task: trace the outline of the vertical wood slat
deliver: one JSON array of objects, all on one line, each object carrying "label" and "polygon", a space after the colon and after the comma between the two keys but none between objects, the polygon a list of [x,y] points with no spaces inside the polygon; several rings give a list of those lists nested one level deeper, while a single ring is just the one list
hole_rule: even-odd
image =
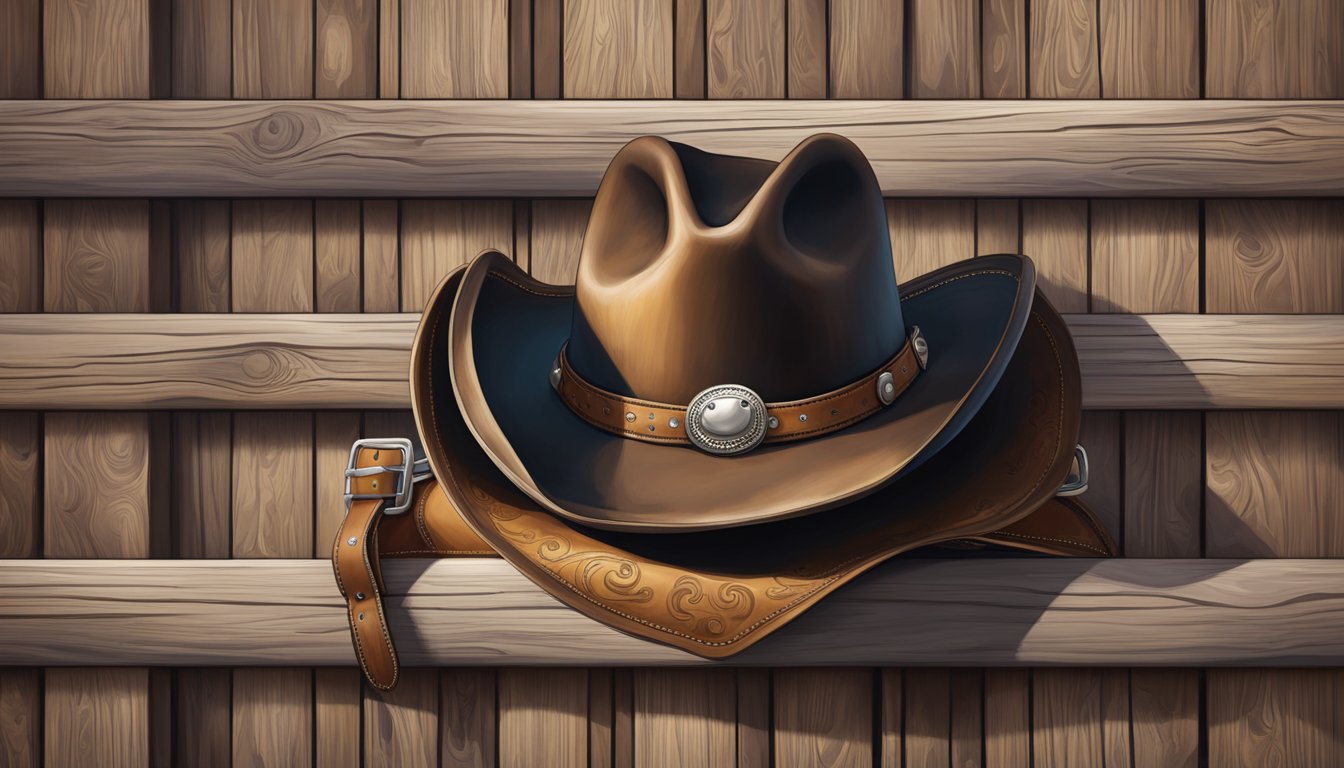
[{"label": "vertical wood slat", "polygon": [[941,267],[974,256],[976,251],[975,202],[970,200],[900,200],[887,200],[886,207],[897,280],[903,282]]},{"label": "vertical wood slat", "polygon": [[6,765],[15,768],[37,768],[42,762],[42,720],[44,707],[42,700],[43,683],[40,670],[31,669],[0,669],[0,756],[4,757]]},{"label": "vertical wood slat", "polygon": [[1105,98],[1200,98],[1200,0],[1099,0],[1101,88]]},{"label": "vertical wood slat", "polygon": [[145,200],[49,200],[44,205],[44,310],[58,312],[146,312],[151,310],[150,284],[151,280],[149,206]]},{"label": "vertical wood slat", "polygon": [[588,762],[589,768],[614,768],[614,689],[613,670],[609,668],[594,668],[589,670],[589,701],[588,705],[589,735]]},{"label": "vertical wood slat", "polygon": [[1206,310],[1211,313],[1344,313],[1344,252],[1338,245],[1344,241],[1344,200],[1210,200],[1206,202]]},{"label": "vertical wood slat", "polygon": [[401,97],[401,0],[378,0],[378,94],[379,99],[395,99]]},{"label": "vertical wood slat", "polygon": [[674,29],[672,16],[673,0],[567,0],[564,4],[563,89],[566,98],[669,98],[674,95],[673,82]]},{"label": "vertical wood slat", "polygon": [[42,284],[43,272],[41,252],[42,238],[40,230],[38,202],[25,200],[0,200],[0,268],[6,276],[4,281],[0,281],[0,312],[35,312],[41,309],[43,292]]},{"label": "vertical wood slat", "polygon": [[441,673],[441,760],[444,768],[492,768],[497,763],[497,679],[495,671],[476,669],[448,669]]},{"label": "vertical wood slat", "polygon": [[314,236],[315,308],[317,312],[358,312],[361,308],[361,258],[362,232],[361,209],[359,201],[343,200],[316,200],[314,204]]},{"label": "vertical wood slat", "polygon": [[1083,200],[1023,200],[1022,251],[1033,259],[1037,273],[1037,283],[1058,311],[1079,313],[1088,311],[1088,251],[1089,213],[1088,202]]},{"label": "vertical wood slat", "polygon": [[586,669],[519,669],[507,668],[499,671],[498,681],[499,701],[499,763],[502,768],[526,768],[543,765],[565,768],[585,766],[588,759],[588,675]]},{"label": "vertical wood slat", "polygon": [[533,13],[532,0],[509,0],[507,15],[508,20],[509,50],[509,99],[524,99],[532,97],[533,72],[532,52],[533,48]]},{"label": "vertical wood slat", "polygon": [[233,670],[232,691],[232,752],[234,765],[278,765],[301,768],[312,765],[313,695],[313,673],[310,669],[241,668]]},{"label": "vertical wood slat", "polygon": [[904,765],[910,768],[930,768],[952,765],[951,747],[952,714],[950,670],[945,669],[906,669],[904,673]]},{"label": "vertical wood slat", "polygon": [[1207,673],[1207,691],[1208,765],[1336,765],[1344,751],[1344,712],[1339,704],[1344,698],[1344,672],[1337,670],[1247,669],[1209,669]]},{"label": "vertical wood slat", "polygon": [[44,93],[46,98],[150,98],[150,0],[110,0],[90,4],[79,0],[44,0],[42,30]]},{"label": "vertical wood slat", "polygon": [[475,2],[445,3],[438,0],[401,0],[400,12],[402,29],[401,88],[403,98],[507,98],[509,94],[509,57],[508,0],[479,0]]},{"label": "vertical wood slat", "polygon": [[1031,58],[1030,67],[1029,97],[1037,98],[1098,98],[1101,90],[1097,44],[1096,0],[1033,0],[1030,10],[1029,47]]},{"label": "vertical wood slat", "polygon": [[309,0],[233,0],[233,96],[237,98],[258,99],[295,99],[312,98],[314,94],[313,59],[313,3]]},{"label": "vertical wood slat", "polygon": [[1092,200],[1091,248],[1092,260],[1092,310],[1099,312],[1122,312],[1145,314],[1199,311],[1199,212],[1197,202],[1188,200],[1141,201],[1137,200]]},{"label": "vertical wood slat", "polygon": [[308,558],[313,556],[313,417],[311,413],[279,412],[239,412],[234,417],[233,484],[233,557],[238,558]]},{"label": "vertical wood slat", "polygon": [[1029,765],[1032,733],[1029,720],[1031,709],[1030,671],[1022,669],[989,669],[984,671],[984,720],[985,768]]},{"label": "vertical wood slat", "polygon": [[175,224],[179,279],[178,290],[180,311],[193,313],[228,312],[231,305],[231,207],[228,201],[200,200],[175,201]]},{"label": "vertical wood slat", "polygon": [[736,671],[736,728],[737,768],[769,768],[771,759],[771,670],[754,668],[743,668]]},{"label": "vertical wood slat", "polygon": [[1103,765],[1102,700],[1101,671],[1089,669],[1038,669],[1033,671],[1033,696],[1032,733],[1034,758],[1039,765]]},{"label": "vertical wood slat", "polygon": [[882,0],[832,0],[830,7],[831,19],[830,62],[831,94],[832,98],[872,98],[895,99],[904,97],[904,4]]},{"label": "vertical wood slat", "polygon": [[314,277],[313,202],[303,200],[240,200],[233,202],[231,260],[232,309],[236,312],[308,312],[313,310]]},{"label": "vertical wood slat", "polygon": [[576,281],[578,263],[584,232],[592,207],[591,200],[537,200],[531,204],[531,273],[541,281],[554,284],[572,284]]},{"label": "vertical wood slat", "polygon": [[99,765],[144,766],[149,764],[149,672],[144,668],[50,668],[45,671],[44,748],[45,764],[51,766]]},{"label": "vertical wood slat", "polygon": [[775,757],[777,765],[783,768],[798,766],[870,766],[872,762],[872,733],[873,671],[865,669],[812,669],[788,668],[774,670]]},{"label": "vertical wood slat", "polygon": [[708,97],[714,99],[784,98],[786,83],[785,62],[786,32],[784,18],[787,0],[708,0],[706,13]]},{"label": "vertical wood slat", "polygon": [[360,768],[362,756],[361,690],[363,686],[362,672],[354,668],[319,668],[314,671],[314,708],[315,764],[323,768]]},{"label": "vertical wood slat", "polygon": [[675,0],[674,61],[674,97],[681,99],[702,99],[706,97],[705,20],[705,0]]},{"label": "vertical wood slat", "polygon": [[377,94],[378,67],[377,26],[378,0],[316,0],[316,70],[315,93],[316,98],[349,99],[374,98]]},{"label": "vertical wood slat", "polygon": [[42,94],[41,35],[42,0],[11,0],[0,6],[0,98],[25,99],[40,98]]},{"label": "vertical wood slat", "polygon": [[231,47],[232,29],[231,4],[214,0],[172,0],[172,95],[177,98],[210,99],[226,99],[232,95],[232,72],[233,52]]},{"label": "vertical wood slat", "polygon": [[403,669],[397,687],[385,693],[369,687],[364,698],[364,764],[370,768],[388,767],[430,768],[438,764],[438,742],[434,737],[440,730],[440,678],[438,670]]},{"label": "vertical wood slat", "polygon": [[232,674],[228,669],[185,668],[176,670],[178,695],[175,711],[176,739],[174,764],[197,766],[201,768],[224,768],[232,764],[231,700]]},{"label": "vertical wood slat", "polygon": [[562,64],[565,60],[564,23],[567,3],[563,0],[532,0],[532,97],[539,99],[558,99],[565,95],[562,77]]},{"label": "vertical wood slat", "polygon": [[880,699],[875,698],[875,706],[880,707],[880,711],[874,719],[880,726],[881,732],[878,744],[880,767],[885,768],[904,765],[904,675],[901,669],[885,668],[878,671],[876,682],[881,688]]},{"label": "vertical wood slat", "polygon": [[1195,768],[1199,760],[1199,697],[1200,680],[1197,670],[1135,669],[1130,672],[1130,710],[1125,717],[1131,720],[1133,747],[1133,765],[1157,765],[1178,768]]},{"label": "vertical wood slat", "polygon": [[1018,99],[1027,97],[1026,0],[984,0],[981,9],[981,97],[986,98]]},{"label": "vertical wood slat", "polygon": [[29,412],[0,412],[0,558],[26,558],[40,555],[41,535],[43,525],[41,491],[38,472],[42,446],[41,422],[38,414]]},{"label": "vertical wood slat", "polygon": [[787,97],[795,99],[822,99],[827,97],[830,65],[828,53],[830,49],[828,15],[831,5],[825,0],[787,0]]},{"label": "vertical wood slat", "polygon": [[981,90],[980,56],[981,52],[980,0],[911,0],[909,24],[911,98],[979,98]]},{"label": "vertical wood slat", "polygon": [[512,205],[507,201],[409,200],[402,202],[402,291],[401,302],[403,311],[419,311],[425,304],[432,290],[451,269],[472,259],[484,250],[493,248],[509,256],[513,239],[513,220]]},{"label": "vertical wood slat", "polygon": [[1211,98],[1344,98],[1344,6],[1332,0],[1300,0],[1296,2],[1248,2],[1244,0],[1208,0],[1206,6],[1206,38],[1207,42],[1206,95]]},{"label": "vertical wood slat", "polygon": [[736,688],[733,670],[669,669],[635,670],[633,680],[635,765],[648,767],[694,765],[728,768],[736,764]]},{"label": "vertical wood slat", "polygon": [[397,201],[383,200],[365,200],[362,205],[362,283],[363,309],[367,312],[387,313],[400,311],[401,280],[400,271],[400,213]]}]

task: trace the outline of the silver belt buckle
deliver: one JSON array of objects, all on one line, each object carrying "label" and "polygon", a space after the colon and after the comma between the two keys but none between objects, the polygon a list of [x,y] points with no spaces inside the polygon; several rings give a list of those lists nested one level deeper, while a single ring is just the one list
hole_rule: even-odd
[{"label": "silver belt buckle", "polygon": [[1074,465],[1064,483],[1056,493],[1056,497],[1068,497],[1081,495],[1088,490],[1089,468],[1087,455],[1084,447],[1080,444],[1075,446]]},{"label": "silver belt buckle", "polygon": [[[345,473],[344,499],[347,511],[354,500],[393,499],[393,503],[384,508],[383,514],[388,515],[402,514],[410,508],[414,484],[432,476],[426,458],[416,458],[412,441],[406,438],[368,438],[355,441],[351,449]],[[351,488],[351,478],[362,477],[383,473],[395,473],[397,477],[395,491],[385,494],[353,494]],[[380,465],[360,468],[355,466],[359,452],[364,449],[400,452],[400,461],[395,465]]]}]

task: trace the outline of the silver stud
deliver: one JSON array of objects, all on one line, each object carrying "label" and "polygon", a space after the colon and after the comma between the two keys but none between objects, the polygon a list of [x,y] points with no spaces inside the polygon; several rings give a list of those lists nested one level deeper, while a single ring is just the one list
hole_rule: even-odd
[{"label": "silver stud", "polygon": [[768,424],[770,429],[776,429],[779,425],[779,421],[777,417],[771,416],[768,420]]},{"label": "silver stud", "polygon": [[657,429],[656,428],[655,425],[650,424],[649,426],[648,424],[648,431],[653,432]]},{"label": "silver stud", "polygon": [[358,541],[357,537],[351,536],[347,541],[348,546],[355,546]]},{"label": "silver stud", "polygon": [[558,367],[553,367],[549,375],[550,386],[557,391],[560,391],[561,377],[561,369]]},{"label": "silver stud", "polygon": [[707,410],[715,410],[716,404],[715,402],[710,402],[706,407]]},{"label": "silver stud", "polygon": [[879,399],[883,405],[888,405],[895,400],[894,376],[889,372],[883,372],[877,381],[877,394]]},{"label": "silver stud", "polygon": [[668,424],[669,428],[674,429],[680,428],[681,421],[677,418],[674,417],[669,419]]},{"label": "silver stud", "polygon": [[365,615],[363,611],[358,614],[358,619],[359,621],[363,621],[365,619]]},{"label": "silver stud", "polygon": [[740,401],[740,406],[745,409],[751,407],[751,403],[745,399]]},{"label": "silver stud", "polygon": [[655,415],[653,412],[649,412],[647,417],[649,421],[655,420]]},{"label": "silver stud", "polygon": [[929,350],[927,342],[918,326],[914,326],[910,332],[911,339],[916,356],[921,369],[927,369],[929,354]]},{"label": "silver stud", "polygon": [[361,592],[357,592],[356,597],[357,600],[362,600],[366,598],[365,593]]},{"label": "silver stud", "polygon": [[636,417],[633,412],[626,412],[625,418],[627,422],[631,422],[635,421]]},{"label": "silver stud", "polygon": [[800,414],[799,418],[800,422],[807,422],[808,420],[808,415],[804,413],[805,414]]}]

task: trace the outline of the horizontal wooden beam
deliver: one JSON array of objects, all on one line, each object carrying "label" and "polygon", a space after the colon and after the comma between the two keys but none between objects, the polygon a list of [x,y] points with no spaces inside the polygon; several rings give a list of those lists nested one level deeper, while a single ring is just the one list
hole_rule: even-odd
[{"label": "horizontal wooden beam", "polygon": [[305,196],[591,196],[612,155],[631,138],[652,133],[712,151],[778,159],[807,135],[829,130],[853,138],[872,160],[883,191],[888,196],[1201,196],[1332,196],[1344,194],[1344,103],[1337,101],[1118,101],[1114,100],[950,101],[90,101],[0,101],[0,196]]},{"label": "horizontal wooden beam", "polygon": [[[1167,665],[1336,666],[1344,663],[1344,560],[1073,560],[997,558],[968,560],[905,560],[889,563],[828,598],[794,623],[732,661],[752,665]],[[326,560],[153,561],[0,560],[5,621],[0,622],[0,665],[353,665],[346,614]],[[682,651],[622,634],[560,604],[499,559],[392,561],[383,566],[389,592],[388,612],[404,665],[686,665],[707,663]]]},{"label": "horizontal wooden beam", "polygon": [[[418,316],[406,314],[310,314],[112,315],[40,314],[0,316],[0,409],[305,408],[408,408],[407,376],[410,345]],[[1079,351],[1084,381],[1084,407],[1091,409],[1145,409],[1344,408],[1344,315],[1071,315],[1067,317]]]}]

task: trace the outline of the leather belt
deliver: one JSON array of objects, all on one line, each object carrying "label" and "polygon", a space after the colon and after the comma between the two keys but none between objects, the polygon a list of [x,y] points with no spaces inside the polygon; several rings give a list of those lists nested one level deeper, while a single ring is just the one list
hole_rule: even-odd
[{"label": "leather belt", "polygon": [[[759,397],[745,387],[731,385],[709,388],[687,406],[627,397],[607,391],[583,379],[569,364],[565,347],[560,350],[552,374],[552,385],[570,410],[592,425],[627,438],[649,442],[707,447],[691,435],[706,419],[705,409],[720,403],[701,401],[722,391],[718,400],[732,406],[741,394],[741,407],[750,413],[753,400],[764,410],[759,416],[761,435],[744,448],[748,450],[759,443],[784,443],[827,434],[859,422],[893,402],[910,386],[927,364],[927,345],[916,326],[899,352],[873,372],[841,388],[811,398],[775,403],[759,403]],[[743,413],[738,423],[746,423],[754,414]],[[709,450],[716,453],[739,453],[743,450]]]}]

